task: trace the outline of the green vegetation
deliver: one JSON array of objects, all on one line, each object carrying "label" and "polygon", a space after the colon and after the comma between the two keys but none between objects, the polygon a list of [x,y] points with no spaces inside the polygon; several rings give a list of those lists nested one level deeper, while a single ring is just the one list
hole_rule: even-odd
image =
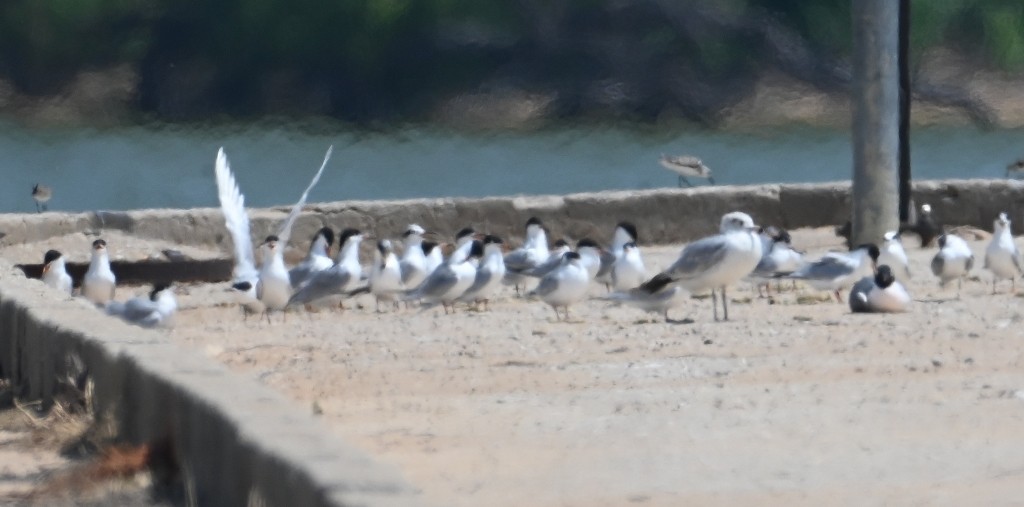
[{"label": "green vegetation", "polygon": [[[139,108],[170,117],[189,117],[218,111],[245,116],[270,112],[323,113],[357,120],[413,117],[430,109],[438,98],[480,87],[508,85],[555,92],[565,115],[600,107],[651,114],[670,105],[697,119],[740,94],[749,78],[770,66],[792,66],[758,27],[767,24],[781,28],[806,49],[808,69],[830,61],[840,61],[850,51],[850,0],[740,0],[691,2],[614,2],[605,0],[254,0],[6,0],[0,3],[0,75],[26,94],[53,94],[79,71],[123,64],[134,67],[141,78]],[[963,52],[986,65],[1010,71],[1024,71],[1024,4],[1018,0],[913,0],[912,47],[915,54],[940,45]],[[610,81],[626,84],[626,98],[604,97],[598,84]],[[812,68],[801,79],[816,79]]]}]

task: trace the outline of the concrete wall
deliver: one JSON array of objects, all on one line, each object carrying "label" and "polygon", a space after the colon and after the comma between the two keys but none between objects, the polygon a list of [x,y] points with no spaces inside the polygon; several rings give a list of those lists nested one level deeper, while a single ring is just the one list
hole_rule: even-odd
[{"label": "concrete wall", "polygon": [[34,280],[24,279],[8,262],[0,260],[0,375],[11,380],[19,397],[49,401],[72,366],[68,358],[75,357],[85,366],[94,384],[94,403],[98,417],[113,420],[123,441],[168,446],[186,479],[194,485],[199,505],[246,505],[252,494],[261,498],[270,506],[408,506],[420,504],[417,491],[403,482],[397,472],[340,441],[309,414],[310,408],[301,409],[253,380],[234,374],[218,363],[169,343],[165,332],[138,328],[105,316],[80,299],[72,300]]},{"label": "concrete wall", "polygon": [[[607,242],[616,223],[626,219],[637,223],[643,244],[663,244],[689,241],[716,231],[721,214],[738,209],[750,213],[758,224],[780,226],[788,229],[843,224],[850,214],[850,186],[849,182],[814,184],[700,187],[695,189],[667,189],[576,194],[561,196],[526,196],[471,199],[465,198],[423,199],[396,201],[352,201],[312,204],[301,215],[292,234],[293,244],[304,245],[320,226],[355,227],[382,237],[397,237],[408,223],[416,223],[447,238],[465,225],[515,240],[522,237],[524,222],[533,215],[543,219],[551,232],[551,237],[590,238]],[[148,210],[70,214],[0,215],[0,232],[8,233],[3,242],[19,243],[86,230],[116,229],[141,236],[200,245],[215,245],[229,253],[232,247],[219,209],[207,208],[187,210]],[[1024,182],[1005,180],[939,180],[914,183],[914,202],[932,204],[935,213],[946,225],[968,225],[989,229],[998,212],[1009,211],[1016,234],[1024,233]],[[254,241],[276,232],[289,210],[285,208],[251,210],[250,214]]]}]

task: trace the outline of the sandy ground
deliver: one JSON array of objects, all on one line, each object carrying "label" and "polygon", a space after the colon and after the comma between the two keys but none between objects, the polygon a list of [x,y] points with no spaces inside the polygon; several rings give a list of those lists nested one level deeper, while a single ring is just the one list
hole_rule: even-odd
[{"label": "sandy ground", "polygon": [[[291,397],[350,442],[398,468],[435,505],[472,506],[715,505],[932,504],[1017,505],[1024,476],[1024,373],[1019,346],[1024,305],[1005,282],[993,296],[989,274],[978,268],[958,299],[955,288],[940,289],[927,264],[935,250],[908,245],[915,277],[908,284],[915,301],[910,314],[861,316],[811,290],[787,291],[772,300],[758,298],[746,285],[731,291],[730,322],[713,322],[709,299],[684,299],[671,317],[694,319],[690,324],[665,324],[657,317],[594,299],[573,307],[571,322],[556,322],[550,308],[540,302],[517,299],[509,288],[484,312],[400,311],[377,314],[369,297],[348,302],[348,311],[292,312],[285,322],[245,321],[223,286],[186,285],[178,293],[182,308],[167,338],[218,360]],[[841,244],[829,231],[794,231],[794,243],[814,256]],[[646,263],[652,272],[674,261],[680,246],[644,248]],[[971,242],[981,266],[985,243]],[[121,298],[146,288],[119,290]]]}]

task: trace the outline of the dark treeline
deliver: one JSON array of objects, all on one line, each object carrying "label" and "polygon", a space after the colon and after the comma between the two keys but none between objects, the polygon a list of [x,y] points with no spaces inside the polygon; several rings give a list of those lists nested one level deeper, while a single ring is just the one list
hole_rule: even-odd
[{"label": "dark treeline", "polygon": [[[196,118],[213,113],[243,116],[270,114],[325,114],[353,121],[406,120],[426,117],[444,98],[467,92],[514,89],[554,96],[554,114],[568,117],[598,113],[651,119],[668,110],[698,121],[714,121],[714,114],[748,92],[758,74],[772,68],[824,89],[844,88],[850,79],[846,57],[850,47],[850,0],[693,0],[333,0],[6,0],[0,4],[0,76],[24,94],[42,96],[59,92],[78,72],[127,64],[137,76],[137,109],[168,119]],[[1019,0],[915,0],[912,5],[914,54],[939,45],[969,55],[982,66],[1015,71],[1024,68],[1024,3]],[[951,103],[958,100],[956,90],[933,86],[917,91]]]}]

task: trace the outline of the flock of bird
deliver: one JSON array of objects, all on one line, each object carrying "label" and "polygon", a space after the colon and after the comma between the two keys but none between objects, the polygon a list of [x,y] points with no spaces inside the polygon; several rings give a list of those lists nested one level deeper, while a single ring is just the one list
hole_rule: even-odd
[{"label": "flock of bird", "polygon": [[[661,314],[669,322],[668,310],[679,304],[681,294],[711,292],[714,320],[729,319],[727,289],[745,279],[770,292],[770,281],[801,280],[816,289],[829,291],[842,303],[841,291],[852,287],[848,301],[853,312],[903,312],[912,300],[900,280],[911,277],[911,270],[897,230],[885,234],[882,246],[864,244],[845,252],[830,252],[811,262],[793,247],[789,232],[774,227],[760,228],[746,212],[734,211],[721,216],[718,234],[689,243],[669,267],[649,279],[638,244],[637,228],[630,222],[619,222],[607,250],[590,238],[579,239],[574,248],[562,239],[550,247],[543,222],[534,216],[525,223],[525,240],[520,248],[508,252],[502,238],[467,227],[457,233],[447,256],[433,234],[416,224],[409,224],[400,238],[401,252],[390,239],[377,239],[373,262],[367,270],[359,261],[361,241],[375,239],[352,227],[341,230],[337,237],[338,254],[330,258],[336,232],[326,226],[315,232],[304,260],[289,269],[283,255],[293,226],[312,188],[317,184],[331,156],[331,150],[279,230],[258,245],[261,261],[257,266],[244,199],[222,148],[216,156],[215,173],[219,201],[235,251],[231,288],[241,294],[245,313],[262,312],[269,322],[272,313],[300,307],[337,306],[343,309],[345,299],[367,292],[375,297],[378,312],[385,305],[417,304],[423,308],[441,305],[447,315],[460,304],[486,308],[501,285],[514,285],[517,294],[541,300],[552,307],[557,320],[569,319],[569,307],[586,299],[592,283],[602,283],[609,289],[603,300]],[[109,314],[145,327],[168,324],[178,307],[171,284],[156,284],[149,296],[121,302],[114,300],[116,284],[104,239],[94,241],[91,259],[80,294]],[[1003,212],[994,222],[994,235],[986,250],[984,267],[993,273],[993,293],[997,280],[1024,276],[1024,263],[1011,235],[1009,217]],[[966,242],[953,233],[939,235],[939,248],[930,265],[942,286],[956,279],[960,285],[974,266],[974,256]],[[42,281],[69,294],[74,290],[61,253],[53,250],[45,253]],[[524,290],[534,280],[534,289]]]}]

